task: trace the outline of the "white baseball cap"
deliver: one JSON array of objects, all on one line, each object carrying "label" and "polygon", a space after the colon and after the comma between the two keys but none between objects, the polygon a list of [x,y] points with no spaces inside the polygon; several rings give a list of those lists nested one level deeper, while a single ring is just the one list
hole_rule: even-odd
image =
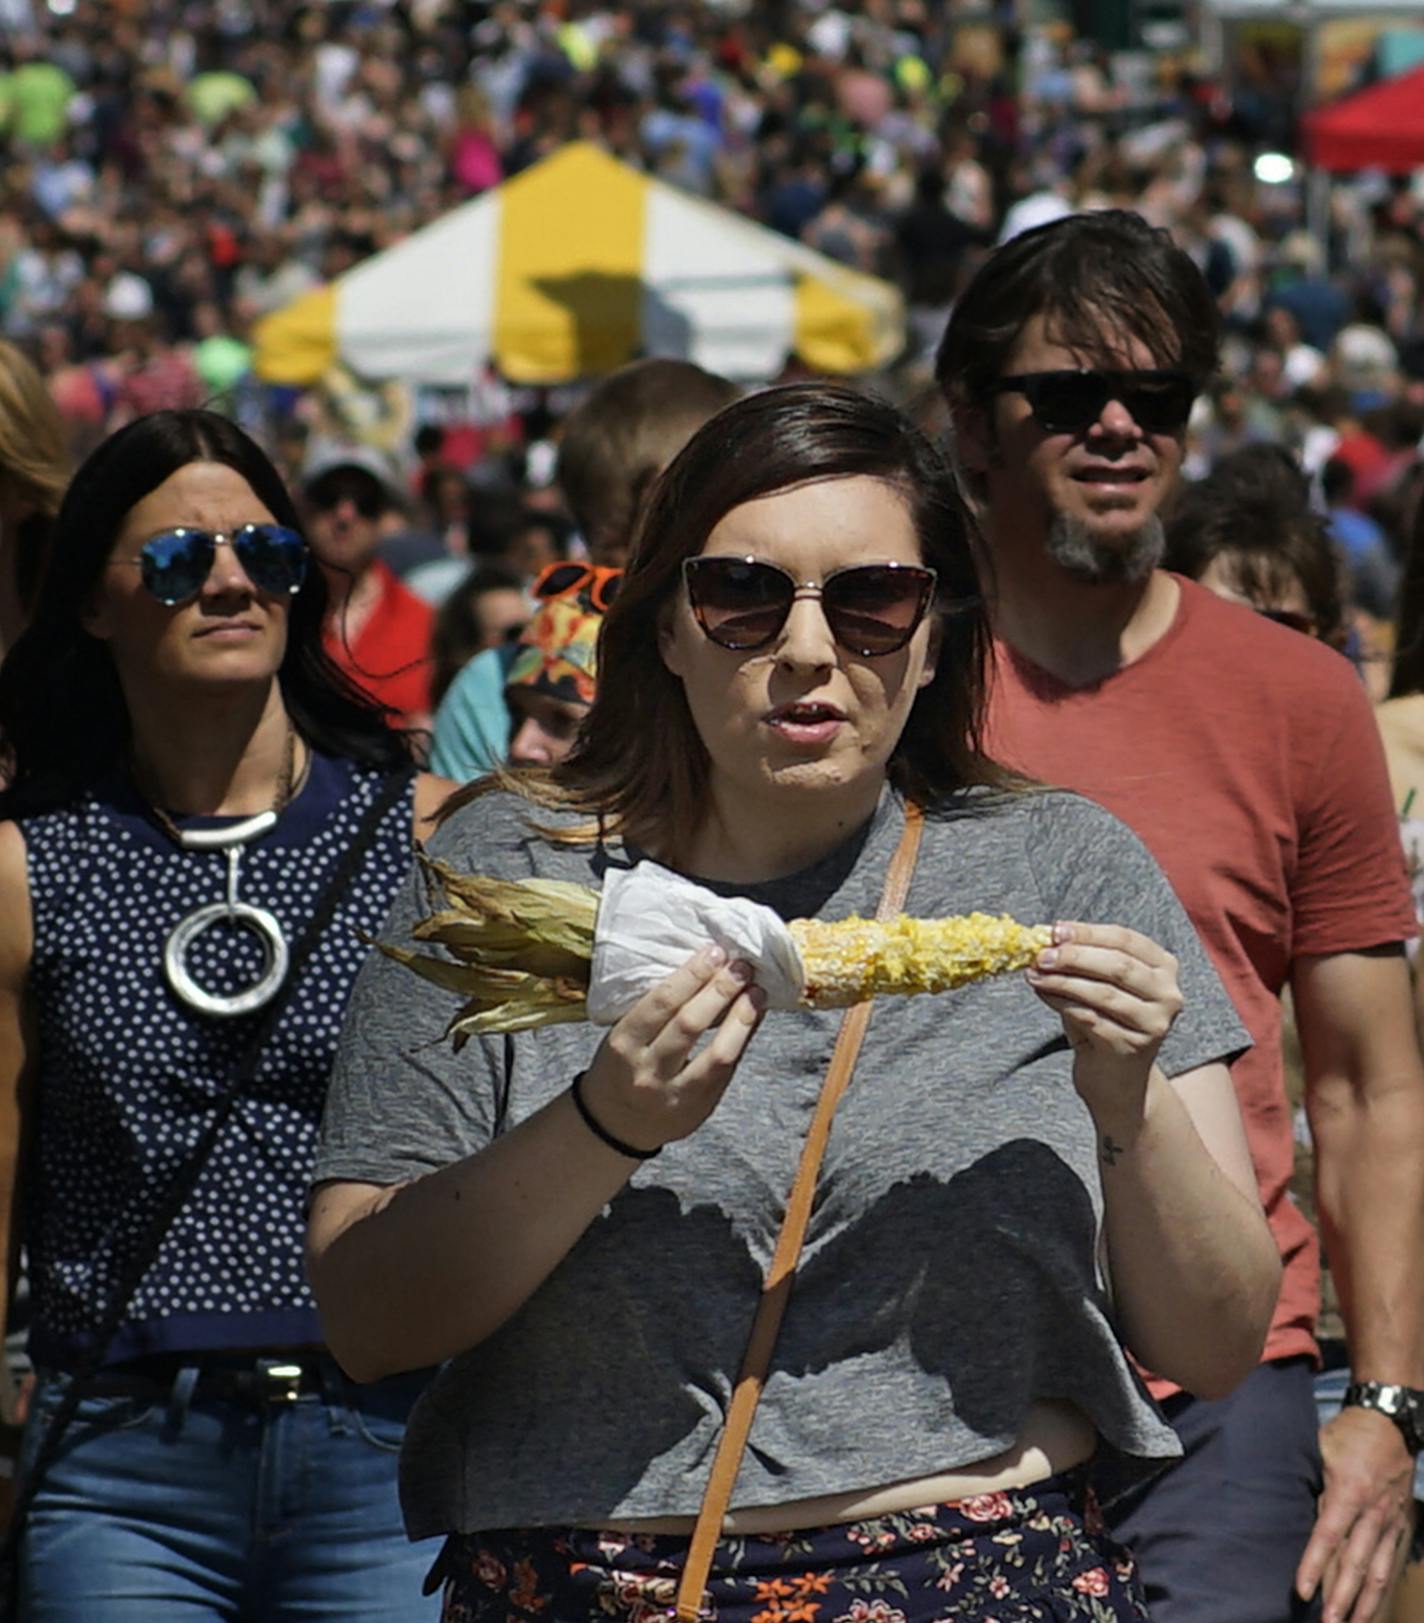
[{"label": "white baseball cap", "polygon": [[404,497],[395,466],[391,460],[374,447],[360,443],[319,439],[310,446],[303,464],[301,480],[303,489],[307,490],[325,475],[342,469],[356,469],[368,474],[378,483],[387,501],[399,506]]}]

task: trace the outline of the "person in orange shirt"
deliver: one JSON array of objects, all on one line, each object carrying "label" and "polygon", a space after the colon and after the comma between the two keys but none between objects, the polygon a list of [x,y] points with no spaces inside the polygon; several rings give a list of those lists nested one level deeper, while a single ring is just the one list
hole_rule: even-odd
[{"label": "person in orange shirt", "polygon": [[414,729],[429,727],[434,610],[402,584],[377,555],[383,519],[395,504],[393,474],[378,452],[356,444],[317,447],[308,460],[303,479],[303,503],[309,546],[325,572],[332,607],[325,633],[326,651],[358,686],[389,708],[392,724]]}]

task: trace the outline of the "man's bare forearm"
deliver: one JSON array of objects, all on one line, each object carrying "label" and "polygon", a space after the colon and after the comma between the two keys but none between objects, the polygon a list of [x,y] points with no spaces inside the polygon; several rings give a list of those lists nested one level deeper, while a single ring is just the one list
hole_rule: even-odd
[{"label": "man's bare forearm", "polygon": [[1316,1158],[1317,1197],[1323,1242],[1341,1302],[1354,1378],[1424,1387],[1424,1077],[1415,1065],[1403,1064],[1394,1080],[1361,1088],[1345,1080],[1314,1086],[1310,1115]]}]

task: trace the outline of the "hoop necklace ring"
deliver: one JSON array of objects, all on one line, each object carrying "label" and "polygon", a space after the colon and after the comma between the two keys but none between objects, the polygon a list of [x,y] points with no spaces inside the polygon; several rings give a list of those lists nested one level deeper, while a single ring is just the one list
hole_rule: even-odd
[{"label": "hoop necklace ring", "polygon": [[[270,809],[223,828],[181,830],[167,811],[151,800],[148,808],[156,824],[182,849],[223,851],[227,858],[227,898],[199,907],[176,924],[165,939],[162,965],[168,985],[178,999],[198,1012],[217,1018],[230,1018],[253,1012],[268,1004],[283,984],[289,964],[289,948],[280,923],[269,910],[239,900],[238,891],[242,848],[273,828],[295,789],[295,731],[288,719],[283,759],[273,803]],[[187,966],[188,953],[199,936],[218,924],[236,925],[256,934],[263,948],[264,962],[258,977],[246,988],[233,994],[210,993],[193,978]]]}]

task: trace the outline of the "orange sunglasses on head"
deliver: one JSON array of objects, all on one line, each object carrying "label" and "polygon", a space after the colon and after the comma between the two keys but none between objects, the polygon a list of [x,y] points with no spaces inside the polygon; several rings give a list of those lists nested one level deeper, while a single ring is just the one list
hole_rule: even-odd
[{"label": "orange sunglasses on head", "polygon": [[588,601],[600,612],[607,612],[616,597],[624,573],[621,568],[568,561],[558,561],[545,566],[533,582],[531,593],[537,600],[544,601],[578,594],[588,587]]}]

